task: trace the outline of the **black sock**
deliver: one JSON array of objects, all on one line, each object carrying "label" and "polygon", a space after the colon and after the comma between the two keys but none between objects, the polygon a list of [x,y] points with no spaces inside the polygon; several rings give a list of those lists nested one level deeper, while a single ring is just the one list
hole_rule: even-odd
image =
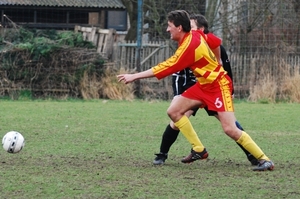
[{"label": "black sock", "polygon": [[172,145],[176,140],[179,134],[179,130],[175,130],[169,125],[168,125],[165,130],[163,134],[160,148],[160,152],[163,153],[168,153],[170,148]]}]

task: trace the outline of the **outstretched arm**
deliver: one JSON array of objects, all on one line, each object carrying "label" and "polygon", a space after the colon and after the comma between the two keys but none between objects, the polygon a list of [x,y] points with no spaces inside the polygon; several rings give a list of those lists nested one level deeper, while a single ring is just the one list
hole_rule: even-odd
[{"label": "outstretched arm", "polygon": [[119,82],[123,81],[126,84],[130,83],[136,80],[141,79],[147,78],[154,77],[154,73],[153,73],[152,69],[148,69],[148,70],[133,74],[123,74],[117,75],[118,80]]}]

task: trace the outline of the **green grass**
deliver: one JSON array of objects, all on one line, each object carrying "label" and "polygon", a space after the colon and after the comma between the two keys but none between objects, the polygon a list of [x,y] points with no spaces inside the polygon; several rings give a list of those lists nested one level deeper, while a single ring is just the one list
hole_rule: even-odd
[{"label": "green grass", "polygon": [[237,119],[256,142],[275,163],[275,170],[271,172],[253,172],[244,154],[232,140],[224,134],[217,120],[212,117],[207,117],[205,111],[199,111],[196,117],[190,118],[201,140],[208,150],[210,155],[208,161],[198,161],[188,166],[180,162],[181,158],[188,154],[191,146],[181,134],[169,153],[169,158],[164,166],[153,166],[154,153],[158,152],[162,133],[169,121],[166,112],[169,102],[133,101],[135,102],[105,100],[83,101],[18,101],[0,100],[0,132],[2,137],[6,132],[13,130],[21,132],[27,141],[25,147],[19,154],[10,154],[0,150],[0,198],[133,198],[168,198],[172,199],[205,198],[256,198],[300,198],[300,152],[300,123],[299,118],[300,104],[279,103],[275,104],[258,104],[239,101],[235,103]]}]

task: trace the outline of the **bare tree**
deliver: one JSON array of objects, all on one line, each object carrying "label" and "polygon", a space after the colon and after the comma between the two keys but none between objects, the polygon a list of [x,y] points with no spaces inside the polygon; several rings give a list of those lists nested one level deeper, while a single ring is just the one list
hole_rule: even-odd
[{"label": "bare tree", "polygon": [[[296,13],[296,19],[299,20],[300,18],[300,1],[298,0],[292,0],[293,5],[295,13]],[[300,49],[300,23],[298,23],[300,22],[296,23],[297,29],[297,34],[296,39],[297,37],[296,44],[297,48],[298,46],[298,52]]]},{"label": "bare tree", "polygon": [[149,23],[149,28],[145,29],[145,33],[148,33],[151,40],[158,40],[160,39],[165,40],[169,38],[169,34],[166,33],[166,23],[167,25],[166,17],[169,11],[180,9],[185,10],[190,13],[200,13],[205,14],[205,10],[206,0],[195,1],[193,0],[174,0],[170,1],[152,0],[146,0],[145,3],[144,10],[146,14],[145,17],[145,23]]},{"label": "bare tree", "polygon": [[[144,24],[147,26],[144,30],[144,33],[148,33],[151,40],[165,40],[169,38],[169,36],[166,32],[166,17],[167,13],[173,10],[180,9],[188,11],[190,13],[198,13],[205,14],[206,0],[200,0],[196,1],[192,0],[173,0],[169,1],[153,0],[144,0],[143,3]],[[122,2],[125,6],[128,12],[130,24],[130,28],[124,40],[135,40],[137,32],[136,30],[137,26],[137,0],[122,0]]]},{"label": "bare tree", "polygon": [[137,36],[137,17],[138,9],[137,0],[122,0],[122,2],[125,6],[127,10],[129,18],[130,25],[129,29],[125,38],[125,40],[130,41],[136,40]]}]

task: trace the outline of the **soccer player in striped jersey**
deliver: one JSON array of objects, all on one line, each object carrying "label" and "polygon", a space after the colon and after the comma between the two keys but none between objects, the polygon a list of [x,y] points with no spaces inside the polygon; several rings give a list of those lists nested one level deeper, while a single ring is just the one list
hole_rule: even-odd
[{"label": "soccer player in striped jersey", "polygon": [[185,114],[187,111],[197,107],[207,108],[218,113],[218,117],[225,134],[241,145],[257,159],[260,163],[252,170],[259,171],[274,170],[274,164],[246,132],[236,128],[233,102],[231,94],[232,92],[232,83],[230,78],[209,47],[207,42],[213,43],[213,41],[206,40],[207,36],[201,31],[191,31],[189,14],[183,10],[170,11],[167,16],[168,22],[167,30],[170,34],[171,39],[178,42],[178,47],[174,55],[166,60],[147,70],[133,74],[121,74],[117,75],[118,81],[127,84],[139,79],[154,77],[161,79],[189,67],[197,79],[197,83],[190,87],[180,95],[174,97],[167,111],[168,115],[175,125],[185,137],[191,145],[192,149],[189,155],[182,159],[181,162],[186,163],[191,163],[194,161],[208,158],[208,153],[195,131],[189,119]]},{"label": "soccer player in striped jersey", "polygon": [[[161,165],[165,163],[165,161],[168,157],[168,153],[171,147],[176,140],[179,134],[179,130],[175,127],[172,121],[167,126],[163,134],[160,147],[160,152],[156,154],[156,156],[153,162],[154,165]],[[173,92],[174,96],[180,95],[187,89],[196,83],[196,79],[192,72],[189,68],[183,70],[172,75],[172,84]],[[206,19],[203,15],[197,14],[190,15],[191,27],[192,30],[200,30],[204,32],[204,34],[210,34],[208,28],[208,23]],[[229,59],[225,49],[221,44],[220,49],[220,53],[215,54],[220,55],[221,63],[223,67],[233,82],[231,67]],[[251,163],[253,165],[257,165],[258,163],[257,159],[251,154],[241,145],[237,143],[244,152],[247,158]],[[190,117],[191,115],[195,116],[199,108],[195,108],[190,110],[186,113],[186,117]],[[215,116],[218,120],[218,115],[216,111],[209,111],[206,106],[205,109],[209,116]],[[236,125],[240,130],[244,130],[240,124],[236,120]],[[212,52],[217,52],[219,49],[215,48]]]}]

